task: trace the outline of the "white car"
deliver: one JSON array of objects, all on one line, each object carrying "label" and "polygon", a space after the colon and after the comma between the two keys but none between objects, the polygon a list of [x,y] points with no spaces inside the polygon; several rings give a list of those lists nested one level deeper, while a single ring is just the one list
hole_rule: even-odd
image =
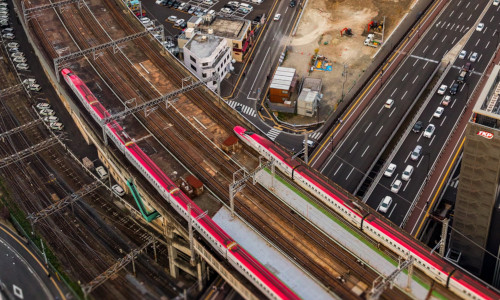
[{"label": "white car", "polygon": [[59,130],[57,131],[63,130],[64,126],[62,123],[58,122],[53,122],[49,124],[49,127],[54,130]]},{"label": "white car", "polygon": [[28,60],[24,57],[17,56],[13,58],[13,62],[18,63],[24,63]]},{"label": "white car", "polygon": [[8,48],[19,48],[19,43],[15,42],[9,42],[7,45]]},{"label": "white car", "polygon": [[386,103],[385,101],[384,107],[389,109],[392,108],[393,104],[394,104],[394,100],[392,99],[388,99],[387,101],[386,99]]},{"label": "white car", "polygon": [[16,36],[12,33],[6,33],[1,36],[5,39],[14,39],[15,37]]},{"label": "white car", "polygon": [[477,31],[481,32],[484,28],[484,23],[479,23],[476,28],[476,32]]},{"label": "white car", "polygon": [[409,181],[410,178],[413,172],[414,168],[413,166],[409,165],[408,164],[402,174],[402,180]]},{"label": "white car", "polygon": [[208,5],[212,5],[215,3],[211,0],[204,0],[203,3]]},{"label": "white car", "polygon": [[28,84],[28,89],[31,91],[35,91],[37,92],[41,90],[41,86],[38,84],[30,84],[29,86]]},{"label": "white car", "polygon": [[437,94],[442,95],[444,95],[448,87],[447,85],[442,84],[438,90],[437,89]]},{"label": "white car", "polygon": [[280,15],[279,13],[274,16],[274,21],[279,21],[281,17],[281,13]]},{"label": "white car", "polygon": [[499,6],[500,2],[500,0],[493,0],[493,3],[491,3],[495,6]]},{"label": "white car", "polygon": [[19,63],[21,64],[17,64],[16,67],[19,70],[27,70],[29,69],[29,65],[25,63]]},{"label": "white car", "polygon": [[465,59],[466,55],[467,55],[467,51],[466,50],[462,50],[459,55],[459,59]]},{"label": "white car", "polygon": [[178,17],[174,15],[172,15],[168,17],[168,20],[172,22],[173,22],[177,21]]},{"label": "white car", "polygon": [[393,173],[394,173],[397,166],[396,164],[391,163],[388,167],[384,173],[384,176],[388,177],[392,177]]},{"label": "white car", "polygon": [[184,23],[185,20],[183,19],[177,19],[179,20],[175,21],[175,25],[178,26],[179,26]]},{"label": "white car", "polygon": [[101,180],[107,179],[108,177],[108,173],[106,169],[102,166],[99,166],[96,168],[96,172],[99,176]]},{"label": "white car", "polygon": [[423,134],[423,136],[427,138],[431,138],[432,137],[435,130],[435,125],[431,124],[429,124],[426,128]]},{"label": "white car", "polygon": [[236,1],[230,1],[226,4],[231,5],[235,7],[239,7],[240,5],[240,3]]},{"label": "white car", "polygon": [[28,79],[24,79],[22,82],[23,85],[29,85],[36,84],[36,79],[32,78],[26,78]]},{"label": "white car", "polygon": [[223,13],[229,14],[233,12],[232,10],[226,7],[223,7],[220,11]]},{"label": "white car", "polygon": [[402,181],[398,179],[399,180],[395,180],[394,182],[391,186],[391,192],[392,192],[396,194],[398,193],[402,185]]},{"label": "white car", "polygon": [[470,61],[473,62],[475,62],[476,61],[478,57],[478,53],[476,52],[474,52],[470,57]]},{"label": "white car", "polygon": [[[13,58],[18,57],[23,57],[25,56],[23,52],[15,52],[11,54],[12,59]],[[15,49],[17,48],[13,48],[11,49]]]},{"label": "white car", "polygon": [[445,96],[444,96],[441,102],[441,105],[446,106],[448,106],[451,101],[451,96],[447,95]]},{"label": "white car", "polygon": [[435,118],[440,118],[442,115],[444,111],[444,108],[442,107],[438,107],[434,113],[433,116]]},{"label": "white car", "polygon": [[51,116],[55,115],[55,113],[52,109],[48,109],[48,108],[46,109],[42,109],[40,112],[41,115],[44,116]]},{"label": "white car", "polygon": [[59,118],[55,116],[46,116],[48,117],[44,117],[43,120],[45,122],[50,123],[48,124],[53,123],[57,123],[59,120]]},{"label": "white car", "polygon": [[36,108],[40,110],[49,109],[51,108],[51,105],[48,103],[38,103],[36,106]]},{"label": "white car", "polygon": [[125,191],[124,190],[120,185],[116,184],[111,187],[111,188],[115,194],[121,197],[125,195]]},{"label": "white car", "polygon": [[392,203],[392,197],[388,196],[385,196],[382,201],[380,205],[379,206],[378,210],[383,213],[385,213],[389,210],[388,209]]}]

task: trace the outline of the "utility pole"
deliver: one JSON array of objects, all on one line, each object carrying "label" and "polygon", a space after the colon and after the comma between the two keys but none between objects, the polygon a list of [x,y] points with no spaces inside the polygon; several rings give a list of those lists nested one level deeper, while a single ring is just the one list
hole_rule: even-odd
[{"label": "utility pole", "polygon": [[309,133],[307,131],[304,135],[304,160],[307,165],[308,163],[308,137]]}]

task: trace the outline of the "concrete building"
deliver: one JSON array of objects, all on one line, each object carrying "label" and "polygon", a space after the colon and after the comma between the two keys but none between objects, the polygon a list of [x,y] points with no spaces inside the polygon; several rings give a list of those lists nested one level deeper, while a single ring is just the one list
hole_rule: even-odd
[{"label": "concrete building", "polygon": [[[201,79],[209,77],[216,73],[219,73],[219,79],[221,80],[226,76],[230,69],[231,57],[230,49],[227,44],[226,39],[214,36],[194,33],[193,35],[184,46],[184,62],[185,66],[196,74]],[[214,90],[217,88],[217,81],[211,81],[207,83],[208,87]]]},{"label": "concrete building", "polygon": [[272,79],[269,90],[269,98],[270,102],[275,103],[285,103],[290,101],[291,95],[295,87],[297,79],[296,70],[292,68],[278,67]]},{"label": "concrete building", "polygon": [[313,117],[316,114],[320,99],[318,91],[313,91],[308,88],[303,88],[298,98],[297,103],[297,114],[309,117]]},{"label": "concrete building", "polygon": [[499,244],[500,232],[491,225],[500,223],[500,204],[499,200],[500,180],[500,66],[495,66],[491,75],[485,85],[473,110],[473,114],[466,129],[466,140],[464,146],[457,196],[452,227],[449,253],[455,254],[449,258],[457,259],[459,264],[475,274],[490,282],[494,275],[500,266],[495,258],[485,253],[484,248],[496,255],[500,252]]},{"label": "concrete building", "polygon": [[231,48],[232,57],[238,62],[243,62],[253,45],[254,39],[254,31],[251,30],[251,21],[243,19],[227,19],[218,16],[209,24],[200,24],[197,28],[200,32],[225,38],[229,47]]}]

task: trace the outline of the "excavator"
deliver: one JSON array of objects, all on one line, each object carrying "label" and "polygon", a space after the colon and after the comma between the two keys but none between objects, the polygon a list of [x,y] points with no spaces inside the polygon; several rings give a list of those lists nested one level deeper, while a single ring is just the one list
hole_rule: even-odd
[{"label": "excavator", "polygon": [[347,36],[352,36],[353,34],[351,28],[344,28],[340,31],[340,35],[342,36],[346,35]]}]

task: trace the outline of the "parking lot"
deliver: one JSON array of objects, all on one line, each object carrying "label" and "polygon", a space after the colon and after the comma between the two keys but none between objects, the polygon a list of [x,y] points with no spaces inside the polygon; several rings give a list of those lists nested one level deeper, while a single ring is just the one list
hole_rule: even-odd
[{"label": "parking lot", "polygon": [[[179,20],[183,20],[186,22],[193,16],[202,16],[207,14],[213,10],[213,14],[220,16],[228,16],[236,18],[242,18],[253,21],[256,17],[268,12],[272,8],[273,0],[265,0],[261,3],[256,3],[251,0],[242,0],[238,1],[224,0],[203,0],[199,1],[195,0],[184,1],[174,0],[168,0],[162,4],[156,4],[154,0],[146,0],[142,2],[143,9],[146,11],[146,16],[153,20],[156,19],[159,23],[164,25],[165,33],[166,38],[178,36],[182,31],[184,27]],[[251,10],[240,6],[242,4],[251,6]],[[220,11],[225,8],[225,12]],[[229,11],[230,7],[234,8]],[[233,5],[237,3],[239,6]],[[172,18],[173,15],[176,19]]]}]

